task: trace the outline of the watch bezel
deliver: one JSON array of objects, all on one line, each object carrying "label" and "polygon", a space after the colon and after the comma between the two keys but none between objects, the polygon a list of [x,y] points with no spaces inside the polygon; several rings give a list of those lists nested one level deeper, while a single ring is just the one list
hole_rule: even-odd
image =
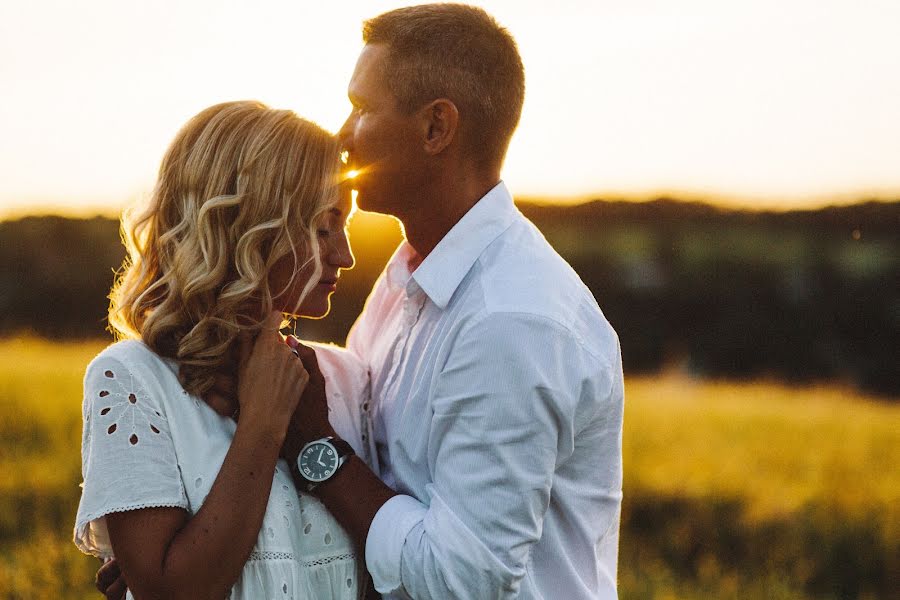
[{"label": "watch bezel", "polygon": [[[296,462],[297,472],[307,481],[313,483],[321,483],[331,478],[337,471],[340,466],[341,461],[341,457],[337,448],[333,445],[329,439],[320,439],[309,442],[303,447],[298,455]],[[329,473],[320,478],[310,476],[305,473],[301,465],[301,461],[308,450],[312,450],[321,445],[332,450],[333,456],[327,459],[333,462]]]},{"label": "watch bezel", "polygon": [[[302,447],[295,460],[292,461],[291,467],[291,471],[295,479],[295,483],[299,488],[304,489],[308,492],[314,491],[318,485],[322,484],[334,477],[338,472],[350,459],[355,453],[353,447],[344,440],[331,436],[317,439],[307,443]],[[334,451],[337,462],[336,466],[332,469],[330,474],[320,479],[315,479],[305,474],[301,469],[300,462],[306,452],[310,447],[320,444],[330,446]]]}]

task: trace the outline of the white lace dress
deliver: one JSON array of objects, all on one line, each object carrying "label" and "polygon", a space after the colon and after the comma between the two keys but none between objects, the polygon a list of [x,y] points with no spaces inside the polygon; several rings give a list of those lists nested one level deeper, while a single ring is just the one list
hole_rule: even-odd
[{"label": "white lace dress", "polygon": [[[124,341],[109,346],[90,363],[84,381],[82,461],[83,489],[76,519],[74,541],[82,551],[104,558],[112,555],[104,516],[110,513],[149,507],[180,507],[195,515],[210,490],[232,440],[237,425],[182,389],[177,379],[175,362],[160,358],[140,341]],[[356,599],[364,595],[366,571],[347,535],[319,501],[307,494],[298,494],[285,461],[279,459],[264,520],[255,547],[231,593],[231,599]],[[331,421],[337,433],[354,447],[355,451],[378,472],[368,416],[369,375],[360,362],[344,350],[335,347],[315,345],[318,361],[326,380]]]}]

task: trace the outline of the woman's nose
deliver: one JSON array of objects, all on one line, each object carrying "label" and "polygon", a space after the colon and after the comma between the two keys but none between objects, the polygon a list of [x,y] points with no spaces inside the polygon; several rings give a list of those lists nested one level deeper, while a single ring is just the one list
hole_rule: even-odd
[{"label": "woman's nose", "polygon": [[331,266],[346,270],[351,269],[355,263],[355,258],[353,255],[347,235],[342,232],[341,234],[334,236],[333,243],[330,247],[327,256],[328,262]]}]

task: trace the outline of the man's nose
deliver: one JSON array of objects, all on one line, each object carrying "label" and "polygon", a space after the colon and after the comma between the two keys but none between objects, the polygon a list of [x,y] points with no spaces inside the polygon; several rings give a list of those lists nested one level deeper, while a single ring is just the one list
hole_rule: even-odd
[{"label": "man's nose", "polygon": [[354,117],[355,112],[351,112],[350,114],[344,122],[337,134],[337,137],[343,149],[350,151],[349,147],[352,140],[352,133]]}]

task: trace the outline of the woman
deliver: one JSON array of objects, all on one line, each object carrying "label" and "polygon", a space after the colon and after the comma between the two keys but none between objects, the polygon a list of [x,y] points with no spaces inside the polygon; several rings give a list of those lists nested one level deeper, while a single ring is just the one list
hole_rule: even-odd
[{"label": "woman", "polygon": [[[111,295],[110,324],[124,340],[112,345],[91,361],[85,376],[82,494],[74,537],[80,549],[104,558],[115,555],[134,598],[358,598],[364,593],[364,571],[348,538],[318,500],[296,493],[287,464],[278,458],[292,415],[309,377],[296,353],[278,334],[283,315],[324,316],[340,270],[353,264],[344,228],[351,204],[349,187],[342,183],[338,143],[326,132],[288,111],[274,110],[255,102],[232,102],[209,107],[189,121],[166,151],[149,210],[125,230],[130,257]],[[366,392],[366,374],[349,356],[319,347],[319,362],[328,384],[335,428],[365,459],[371,450],[364,447],[358,397]],[[238,373],[236,405],[223,417],[216,382]]]}]

